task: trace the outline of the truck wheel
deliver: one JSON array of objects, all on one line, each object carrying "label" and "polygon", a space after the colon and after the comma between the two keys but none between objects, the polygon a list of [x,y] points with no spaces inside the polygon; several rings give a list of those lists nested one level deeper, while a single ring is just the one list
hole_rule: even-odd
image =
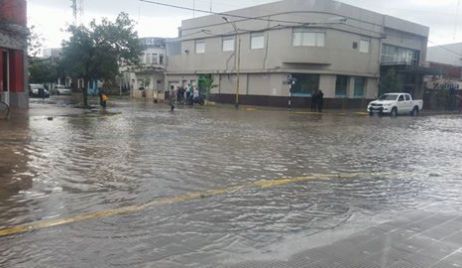
[{"label": "truck wheel", "polygon": [[419,114],[419,108],[418,107],[414,107],[414,108],[411,113],[411,116],[418,116]]},{"label": "truck wheel", "polygon": [[398,110],[396,107],[392,109],[391,114],[390,112],[391,117],[397,117],[398,115]]}]

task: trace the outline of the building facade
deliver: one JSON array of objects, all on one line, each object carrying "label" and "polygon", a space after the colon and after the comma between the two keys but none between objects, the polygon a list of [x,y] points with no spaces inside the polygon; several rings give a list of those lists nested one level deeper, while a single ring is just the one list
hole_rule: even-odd
[{"label": "building facade", "polygon": [[453,43],[455,44],[450,44],[437,46],[429,47],[427,53],[427,61],[430,62],[447,65],[452,66],[462,66],[462,43]]},{"label": "building facade", "polygon": [[[212,74],[216,86],[212,91],[212,98],[220,102],[235,102],[237,90],[240,104],[287,106],[290,101],[293,106],[307,106],[311,96],[317,90],[322,90],[326,99],[326,105],[330,108],[361,107],[369,100],[375,98],[379,93],[381,75],[390,68],[397,67],[413,74],[425,61],[429,30],[427,27],[399,19],[329,0],[286,0],[278,2],[227,12],[227,16],[212,15],[183,21],[179,31],[179,39],[167,45],[168,54],[167,85],[185,86],[185,84],[197,83],[201,75]],[[408,91],[418,92],[423,85],[423,79],[416,73],[417,78],[409,78]],[[239,79],[239,91],[237,85]]]},{"label": "building facade", "polygon": [[431,47],[428,48],[427,60],[429,67],[435,70],[435,74],[426,77],[426,88],[438,90],[439,89],[453,88],[462,89],[462,43],[451,44]]},{"label": "building facade", "polygon": [[451,44],[431,47],[428,48],[427,58],[428,62],[427,65],[434,70],[434,74],[425,76],[425,90],[424,100],[428,109],[441,110],[458,110],[458,99],[457,95],[462,94],[462,43]]},{"label": "building facade", "polygon": [[140,40],[144,48],[143,52],[140,56],[140,66],[124,66],[122,72],[123,77],[122,88],[129,88],[131,97],[139,99],[143,98],[160,100],[164,100],[165,82],[165,74],[167,62],[166,55],[166,39],[152,37],[150,38],[141,38]]},{"label": "building facade", "polygon": [[26,0],[2,0],[0,3],[0,94],[1,100],[7,103],[14,108],[28,108],[27,76],[27,37],[28,33],[27,24],[27,5]]}]

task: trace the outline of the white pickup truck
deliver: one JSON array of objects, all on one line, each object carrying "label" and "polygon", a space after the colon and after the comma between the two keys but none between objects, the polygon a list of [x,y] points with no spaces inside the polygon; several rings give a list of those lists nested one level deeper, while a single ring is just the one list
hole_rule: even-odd
[{"label": "white pickup truck", "polygon": [[382,96],[376,100],[371,102],[368,106],[367,110],[370,115],[373,115],[374,113],[385,114],[389,114],[392,116],[396,116],[400,114],[410,114],[416,117],[423,108],[423,100],[414,100],[410,94],[404,93],[387,93]]}]

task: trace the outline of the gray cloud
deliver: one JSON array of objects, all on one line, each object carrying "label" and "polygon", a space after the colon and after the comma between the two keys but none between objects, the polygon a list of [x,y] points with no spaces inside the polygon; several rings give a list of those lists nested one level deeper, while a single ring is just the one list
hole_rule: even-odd
[{"label": "gray cloud", "polygon": [[[340,0],[343,2],[382,13],[398,17],[431,27],[430,45],[462,41],[462,7],[458,13],[457,0],[373,0]],[[114,16],[123,11],[129,13],[134,19],[139,21],[139,32],[144,35],[163,35],[174,36],[176,32],[176,27],[180,25],[180,20],[193,17],[193,12],[180,10],[143,3],[137,0],[85,0],[85,10],[87,19],[104,16]],[[43,14],[35,14],[37,7],[58,9],[61,17],[68,22],[72,21],[70,9],[71,0],[29,0],[30,10],[30,17],[34,23],[41,25],[40,29],[44,32],[45,38],[58,40],[56,36],[49,37],[46,33],[56,32],[57,27],[63,28],[65,24],[57,25],[56,21],[52,22],[43,18]],[[269,0],[236,0],[232,1],[222,0],[212,0],[213,11],[225,11],[275,1]],[[183,6],[192,7],[194,1],[196,8],[208,10],[210,6],[210,0],[160,0],[161,2]],[[203,15],[196,12],[196,16]],[[50,42],[55,45],[56,41]]]}]

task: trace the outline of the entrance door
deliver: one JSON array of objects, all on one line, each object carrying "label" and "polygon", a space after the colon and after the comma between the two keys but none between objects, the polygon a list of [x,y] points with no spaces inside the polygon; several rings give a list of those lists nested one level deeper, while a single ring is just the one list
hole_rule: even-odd
[{"label": "entrance door", "polygon": [[0,50],[0,87],[1,95],[0,93],[1,100],[9,105],[10,103],[10,81],[9,76],[10,78],[9,72],[10,74],[9,65],[9,54],[7,50]]}]

